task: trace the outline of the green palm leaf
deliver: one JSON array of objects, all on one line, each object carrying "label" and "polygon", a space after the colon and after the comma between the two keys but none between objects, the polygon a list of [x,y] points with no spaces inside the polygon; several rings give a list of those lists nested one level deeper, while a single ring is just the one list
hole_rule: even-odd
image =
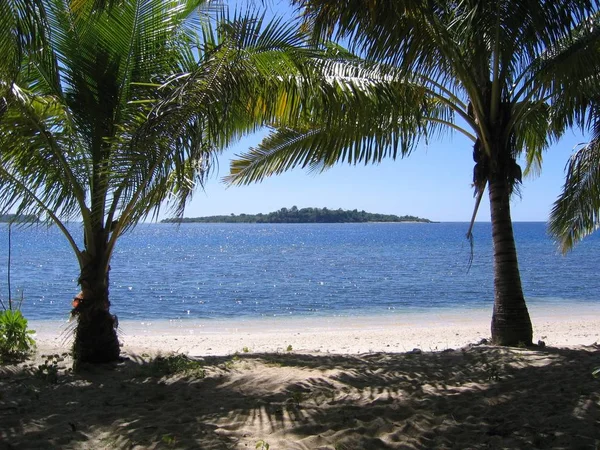
[{"label": "green palm leaf", "polygon": [[[202,59],[194,71],[178,74],[161,86],[160,91],[169,93],[154,110],[151,120],[139,139],[152,139],[156,136],[161,136],[160,142],[169,142],[187,149],[188,155],[184,160],[207,161],[206,153],[214,147],[223,148],[244,134],[275,120],[286,120],[301,108],[302,71],[311,69],[306,63],[313,51],[306,47],[306,38],[291,24],[283,24],[279,19],[266,23],[263,17],[236,17],[231,22],[227,22],[216,29],[205,26]],[[182,142],[171,139],[183,128],[194,130],[197,137],[194,141]],[[198,172],[200,182],[207,173],[206,166],[202,164],[203,170]]]},{"label": "green palm leaf", "polygon": [[565,253],[572,249],[573,245],[600,227],[600,142],[597,137],[588,144],[581,147],[570,159],[567,169],[567,174],[562,193],[554,204],[549,221],[549,232],[557,240],[560,250]]},{"label": "green palm leaf", "polygon": [[432,97],[430,91],[418,84],[402,79],[394,79],[389,72],[384,76],[381,67],[356,62],[356,56],[345,54],[313,64],[321,81],[317,84],[319,93],[311,95],[309,101],[305,99],[301,126],[282,126],[271,133],[259,146],[240,156],[231,164],[231,172],[226,181],[233,184],[248,184],[297,167],[308,168],[312,170],[323,170],[337,163],[362,164],[378,163],[385,159],[408,155],[422,138],[426,139],[428,134],[435,132],[436,126],[449,125],[453,116],[447,105]]},{"label": "green palm leaf", "polygon": [[22,67],[23,59],[28,52],[39,51],[46,45],[46,35],[45,31],[46,21],[45,9],[42,0],[1,0],[0,5],[0,53],[2,57],[0,64],[0,90],[1,108],[5,108],[8,94]]}]

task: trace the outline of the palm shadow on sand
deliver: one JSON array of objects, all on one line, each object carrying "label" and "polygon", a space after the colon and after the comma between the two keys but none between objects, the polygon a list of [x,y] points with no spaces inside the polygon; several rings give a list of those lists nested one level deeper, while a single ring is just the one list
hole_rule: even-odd
[{"label": "palm shadow on sand", "polygon": [[0,367],[0,449],[167,448],[233,449],[254,448],[260,439],[270,443],[270,449],[338,449],[507,448],[595,448],[600,442],[600,381],[592,377],[593,368],[600,366],[600,352],[595,346],[572,349],[508,349],[489,347],[472,347],[448,352],[411,354],[384,353],[360,355],[247,354],[227,357],[207,357],[202,360],[205,376],[199,371],[160,377],[148,375],[146,359],[134,356],[117,366],[98,367],[76,374],[60,370],[56,381],[35,376],[35,367]]}]

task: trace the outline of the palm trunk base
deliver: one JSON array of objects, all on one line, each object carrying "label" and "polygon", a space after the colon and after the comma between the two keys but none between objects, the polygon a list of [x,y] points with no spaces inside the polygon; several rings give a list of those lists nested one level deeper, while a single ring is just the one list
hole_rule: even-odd
[{"label": "palm trunk base", "polygon": [[524,301],[522,307],[510,308],[512,309],[504,308],[500,311],[495,307],[491,325],[492,343],[496,345],[507,346],[528,346],[532,345],[533,334],[531,322],[527,308]]},{"label": "palm trunk base", "polygon": [[107,310],[101,309],[97,309],[79,315],[78,320],[73,348],[73,355],[75,363],[104,363],[118,361],[120,354],[120,347],[115,327],[115,319]]}]

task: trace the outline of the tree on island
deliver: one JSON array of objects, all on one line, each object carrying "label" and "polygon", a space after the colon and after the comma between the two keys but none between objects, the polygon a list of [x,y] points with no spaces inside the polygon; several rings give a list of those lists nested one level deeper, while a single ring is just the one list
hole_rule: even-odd
[{"label": "tree on island", "polygon": [[249,214],[212,216],[191,218],[174,218],[161,220],[165,223],[282,223],[353,223],[376,222],[417,222],[430,223],[430,220],[408,215],[403,216],[368,213],[364,211],[339,209],[335,210],[324,208],[304,208],[298,209],[295,205],[291,209],[283,208],[277,211],[264,214]]},{"label": "tree on island", "polygon": [[18,224],[27,223],[36,223],[40,222],[39,218],[35,215],[31,214],[27,215],[7,214],[0,214],[0,223],[20,223]]},{"label": "tree on island", "polygon": [[[157,214],[161,205],[169,205],[180,215],[191,194],[206,173],[213,154],[247,132],[299,106],[289,94],[286,80],[295,84],[300,77],[294,62],[304,57],[304,39],[294,26],[278,22],[264,23],[260,17],[240,16],[230,20],[219,12],[217,25],[196,8],[209,3],[205,0],[132,0],[106,3],[96,1],[60,2],[42,0],[46,45],[38,48],[25,47],[20,70],[6,91],[5,109],[0,121],[0,213],[35,214],[54,224],[64,233],[79,262],[82,295],[72,303],[77,320],[74,345],[75,362],[103,362],[117,359],[120,351],[109,299],[109,265],[118,238],[147,216]],[[193,111],[182,118],[178,113],[182,99],[178,90],[192,78],[197,95],[185,99]],[[82,220],[83,242],[77,242],[66,224],[70,219]],[[291,77],[284,80],[277,71],[278,67]]]},{"label": "tree on island", "polygon": [[[235,184],[255,182],[298,166],[323,169],[338,163],[377,163],[383,158],[409,154],[421,137],[427,138],[445,129],[460,132],[473,142],[475,205],[473,220],[486,187],[489,193],[494,251],[494,307],[491,327],[493,343],[504,345],[532,344],[532,328],[522,289],[510,211],[510,199],[521,183],[521,172],[516,159],[525,153],[529,168],[540,168],[543,151],[578,119],[585,121],[584,107],[575,101],[577,92],[596,81],[600,68],[597,49],[599,34],[597,3],[585,1],[484,1],[456,3],[436,0],[409,2],[373,2],[366,0],[294,0],[303,9],[306,26],[312,29],[315,39],[343,38],[377,67],[366,80],[356,79],[356,102],[340,104],[332,94],[326,109],[307,111],[300,126],[281,124],[259,146],[232,162],[229,182]],[[395,95],[395,85],[403,83],[423,92],[412,104]],[[417,108],[427,99],[438,103],[439,108]],[[365,89],[377,83],[380,89]]]}]

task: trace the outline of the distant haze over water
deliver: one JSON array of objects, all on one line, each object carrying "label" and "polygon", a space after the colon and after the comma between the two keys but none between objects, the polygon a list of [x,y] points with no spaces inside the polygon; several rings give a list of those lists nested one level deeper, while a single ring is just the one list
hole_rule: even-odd
[{"label": "distant haze over water", "polygon": [[[493,308],[493,272],[491,224],[476,223],[473,265],[468,271],[470,248],[465,236],[467,223],[414,224],[410,223],[368,223],[361,224],[142,224],[119,240],[111,265],[110,290],[112,310],[122,320],[203,319],[333,316],[359,316],[453,309]],[[597,233],[579,245],[568,256],[561,256],[547,235],[545,223],[514,223],[525,297],[530,304],[600,303],[600,238]],[[67,319],[72,299],[77,292],[78,265],[70,247],[57,228],[38,225],[28,228],[12,227],[12,296],[24,295],[23,312],[31,320]],[[7,281],[8,226],[0,226],[0,297],[6,303],[8,294]],[[80,224],[70,224],[77,237],[81,240]]]}]

